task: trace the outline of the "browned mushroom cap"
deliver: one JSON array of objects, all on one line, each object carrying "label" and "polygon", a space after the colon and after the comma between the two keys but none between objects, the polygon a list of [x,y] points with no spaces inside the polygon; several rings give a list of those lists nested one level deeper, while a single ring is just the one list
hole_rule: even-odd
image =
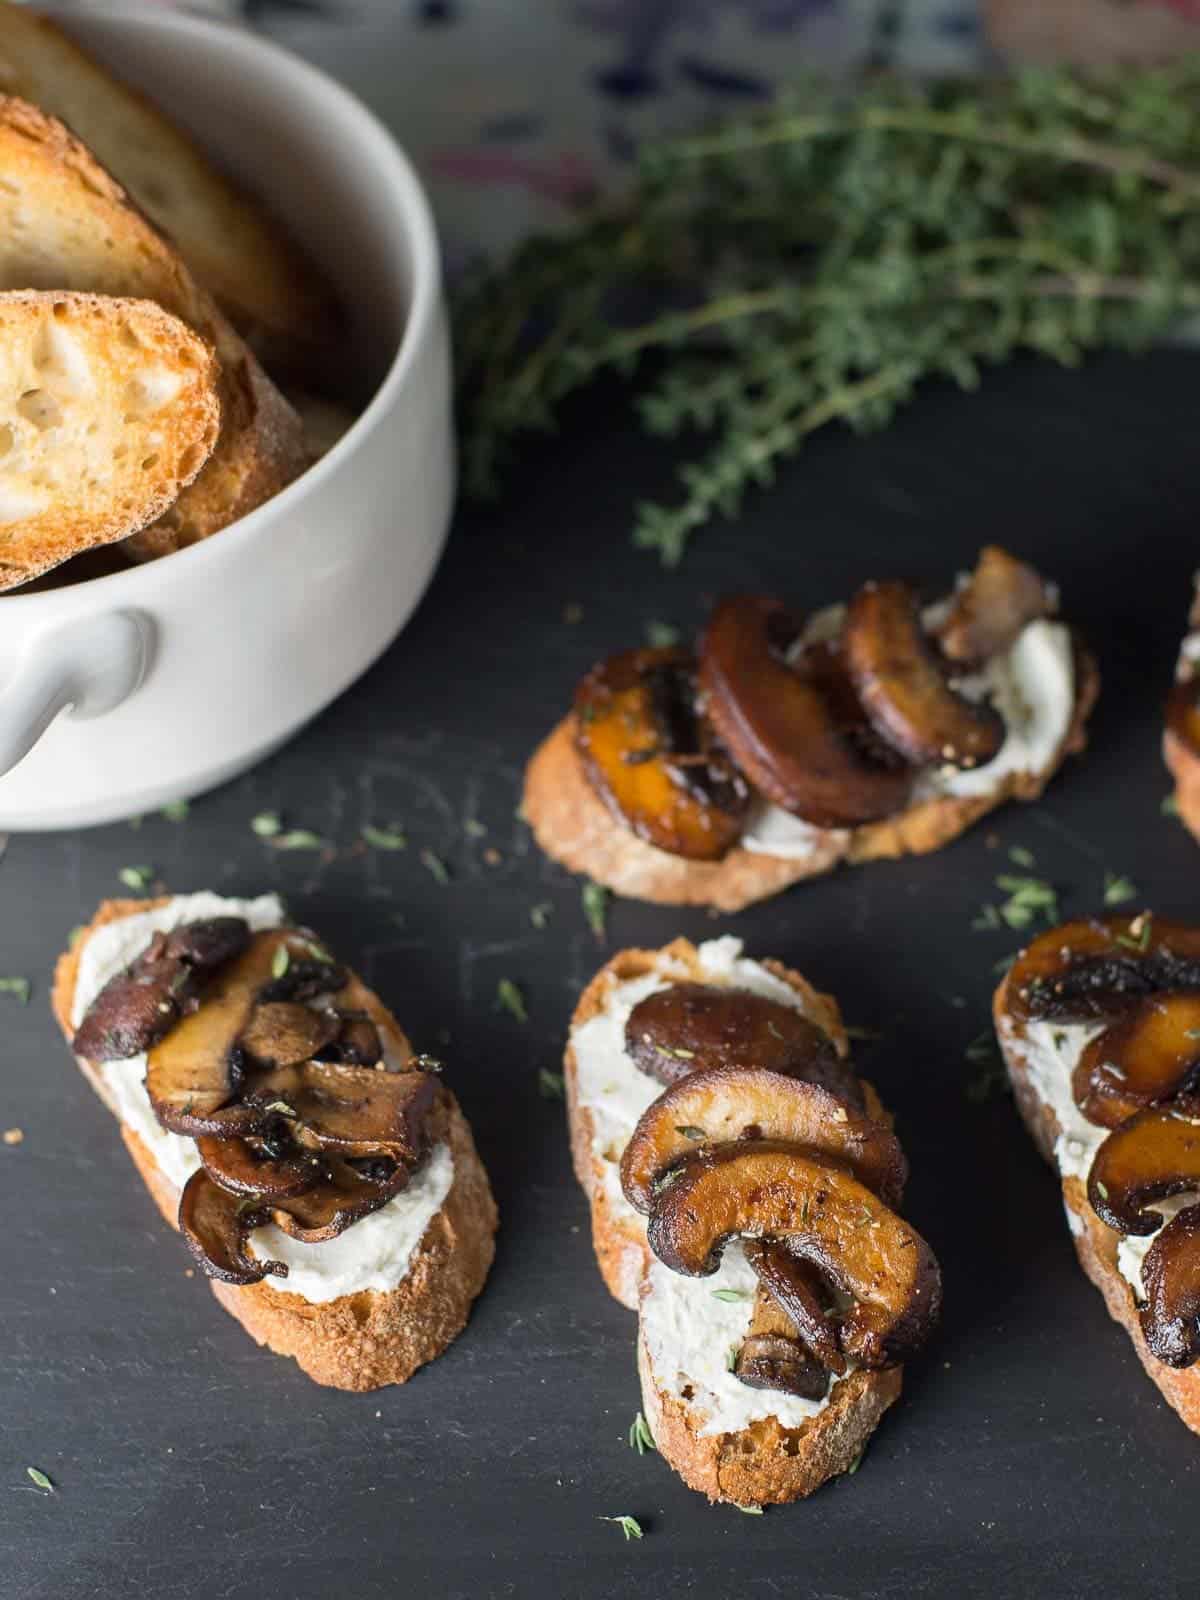
[{"label": "browned mushroom cap", "polygon": [[819,683],[790,667],[784,655],[801,631],[779,601],[767,597],[743,596],[721,601],[712,616],[700,646],[700,678],[709,715],[736,762],[759,791],[777,805],[821,827],[850,827],[892,814],[904,806],[913,782],[914,771],[893,757],[884,761],[862,747],[859,725],[847,722]]},{"label": "browned mushroom cap", "polygon": [[982,548],[975,571],[957,593],[937,633],[944,656],[957,664],[976,665],[1009,648],[1028,623],[1051,614],[1054,608],[1050,591],[1040,575],[1030,566],[1016,559],[1001,547],[992,545]]},{"label": "browned mushroom cap", "polygon": [[1200,678],[1193,669],[1188,676],[1174,683],[1167,701],[1166,720],[1169,730],[1191,750],[1200,752]]},{"label": "browned mushroom cap", "polygon": [[665,1091],[642,1115],[624,1151],[620,1166],[624,1191],[631,1204],[647,1215],[653,1210],[657,1185],[674,1163],[695,1153],[698,1147],[751,1140],[788,1141],[835,1158],[889,1204],[898,1203],[907,1175],[907,1164],[896,1137],[886,1128],[857,1112],[819,1086],[761,1068],[738,1069],[725,1067],[694,1073]]},{"label": "browned mushroom cap", "polygon": [[767,1294],[788,1322],[791,1329],[822,1367],[840,1374],[846,1370],[846,1362],[838,1343],[837,1330],[828,1313],[829,1295],[812,1263],[792,1255],[785,1244],[778,1240],[748,1239],[744,1241],[744,1254],[758,1277],[761,1295]]},{"label": "browned mushroom cap", "polygon": [[187,1247],[203,1271],[209,1276],[233,1284],[246,1285],[260,1281],[268,1275],[287,1277],[288,1267],[279,1261],[257,1259],[247,1249],[248,1234],[269,1219],[265,1206],[234,1195],[218,1187],[203,1168],[191,1176],[182,1193],[179,1210],[179,1226]]},{"label": "browned mushroom cap", "polygon": [[250,937],[247,923],[241,918],[220,917],[187,924],[169,932],[154,935],[145,951],[104,986],[89,1007],[73,1040],[76,1055],[94,1061],[125,1059],[142,1053],[167,1033],[194,1002],[198,989],[215,970],[241,952]]},{"label": "browned mushroom cap", "polygon": [[843,631],[843,646],[851,678],[878,732],[909,760],[919,764],[944,763],[966,768],[986,764],[998,754],[1005,737],[1004,722],[991,707],[973,704],[950,688],[922,626],[914,591],[900,580],[866,584],[851,601]]},{"label": "browned mushroom cap", "polygon": [[940,1308],[940,1271],[923,1238],[844,1168],[829,1158],[787,1144],[722,1145],[694,1155],[675,1169],[676,1175],[658,1194],[648,1227],[648,1243],[669,1268],[694,1277],[714,1273],[726,1242],[736,1236],[786,1239],[792,1253],[813,1263],[854,1303],[841,1319],[840,1342],[844,1352],[863,1366],[876,1368],[900,1362],[926,1338]]},{"label": "browned mushroom cap", "polygon": [[310,1059],[337,1037],[341,1026],[340,1020],[333,1013],[315,1010],[298,1002],[277,1001],[257,1004],[238,1040],[253,1064],[265,1066],[287,1066]]},{"label": "browned mushroom cap", "polygon": [[1142,913],[1132,916],[1112,916],[1066,923],[1040,936],[1020,953],[1006,981],[1010,1010],[1018,1017],[1072,1022],[1122,1015],[1153,993],[1200,991],[1200,929]]},{"label": "browned mushroom cap", "polygon": [[812,1400],[824,1398],[829,1388],[829,1373],[796,1339],[778,1334],[751,1334],[746,1337],[736,1354],[733,1371],[740,1381],[750,1387],[784,1392]]},{"label": "browned mushroom cap", "polygon": [[1191,1366],[1200,1356],[1200,1206],[1190,1206],[1169,1221],[1147,1251],[1141,1271],[1147,1300],[1140,1314],[1141,1327],[1152,1354],[1163,1363],[1176,1368]]},{"label": "browned mushroom cap", "polygon": [[383,1048],[378,1029],[366,1013],[339,1012],[338,1017],[338,1031],[330,1047],[325,1053],[328,1058],[351,1065],[372,1066],[383,1058]]},{"label": "browned mushroom cap", "polygon": [[380,1208],[407,1186],[412,1174],[411,1166],[379,1157],[360,1163],[334,1156],[328,1159],[326,1173],[320,1183],[300,1194],[273,1202],[270,1218],[282,1231],[303,1242],[318,1243],[335,1237],[356,1221]]},{"label": "browned mushroom cap", "polygon": [[192,1135],[220,1131],[223,1119],[213,1117],[235,1094],[243,1077],[239,1038],[249,1022],[258,992],[270,980],[278,952],[288,948],[289,933],[284,929],[255,934],[239,957],[224,968],[203,995],[203,1003],[192,1014],[182,1019],[148,1053],[146,1089],[160,1123],[173,1132]]},{"label": "browned mushroom cap", "polygon": [[439,1081],[433,1073],[413,1070],[396,1072],[329,1062],[307,1062],[255,1076],[245,1092],[247,1106],[287,1108],[302,1139],[307,1136],[323,1150],[335,1150],[347,1156],[383,1154],[413,1165],[426,1152],[433,1128],[434,1113],[443,1100]]},{"label": "browned mushroom cap", "polygon": [[740,1067],[757,1066],[822,1084],[857,1107],[863,1104],[861,1087],[852,1069],[839,1055],[829,1036],[798,1009],[747,991],[692,982],[674,983],[648,996],[633,1008],[625,1028],[625,1046],[638,1068],[664,1084],[671,1084],[697,1070],[719,1066]]},{"label": "browned mushroom cap", "polygon": [[221,1138],[202,1136],[196,1140],[197,1151],[206,1170],[217,1185],[233,1194],[255,1196],[268,1200],[299,1194],[321,1182],[325,1169],[321,1157],[315,1152],[295,1145],[287,1134],[281,1134],[278,1126],[285,1120],[276,1115],[260,1136]]},{"label": "browned mushroom cap", "polygon": [[575,741],[590,782],[612,812],[639,837],[667,852],[692,859],[715,860],[725,855],[740,835],[749,800],[747,785],[725,755],[715,746],[710,730],[696,712],[692,657],[681,649],[634,649],[614,656],[596,666],[581,682],[575,698]]},{"label": "browned mushroom cap", "polygon": [[1200,1065],[1200,993],[1148,996],[1086,1046],[1073,1073],[1073,1095],[1083,1114],[1095,1124],[1115,1128],[1143,1108],[1169,1099],[1189,1086]]},{"label": "browned mushroom cap", "polygon": [[1088,1198],[1097,1215],[1109,1226],[1125,1234],[1148,1235],[1162,1225],[1161,1213],[1143,1209],[1146,1203],[1200,1187],[1200,1099],[1182,1097],[1165,1106],[1140,1111],[1108,1135],[1094,1157],[1088,1180]]}]

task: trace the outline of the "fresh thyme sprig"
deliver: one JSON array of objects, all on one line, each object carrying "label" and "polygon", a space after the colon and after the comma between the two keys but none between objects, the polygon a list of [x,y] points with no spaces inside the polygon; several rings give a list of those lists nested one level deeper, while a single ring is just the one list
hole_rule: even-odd
[{"label": "fresh thyme sprig", "polygon": [[709,449],[679,469],[683,492],[677,502],[638,507],[633,540],[677,563],[691,535],[717,513],[735,515],[747,487],[770,482],[779,461],[834,419],[863,431],[884,426],[921,380],[939,374],[972,389],[984,368],[1026,348],[1069,364],[1101,345],[1143,345],[1182,313],[1200,308],[1200,61],[1199,56],[1161,67],[1079,78],[1064,70],[1028,72],[1008,82],[870,85],[853,101],[813,87],[802,110],[782,104],[760,119],[649,147],[628,194],[561,237],[531,239],[502,271],[471,286],[460,303],[458,337],[467,480],[477,492],[494,488],[523,434],[553,428],[564,399],[603,372],[636,376],[641,422],[656,435],[708,434]]}]

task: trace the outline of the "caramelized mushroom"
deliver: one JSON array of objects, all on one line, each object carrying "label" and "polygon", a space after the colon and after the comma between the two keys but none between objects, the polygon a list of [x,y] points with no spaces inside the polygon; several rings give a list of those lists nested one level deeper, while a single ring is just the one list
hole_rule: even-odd
[{"label": "caramelized mushroom", "polygon": [[889,815],[902,808],[911,790],[913,771],[893,758],[881,759],[861,745],[858,726],[847,724],[819,683],[793,669],[784,655],[801,630],[776,599],[744,595],[721,602],[712,615],[700,647],[700,679],[710,717],[737,764],[767,799],[821,827],[851,827]]},{"label": "caramelized mushroom", "polygon": [[1019,954],[1006,983],[1012,1012],[1018,1017],[1073,1022],[1120,1016],[1137,1005],[1147,996],[1162,992],[1200,992],[1200,930],[1143,913],[1133,916],[1114,916],[1066,923],[1040,936]]},{"label": "caramelized mushroom", "polygon": [[793,1255],[779,1240],[746,1239],[744,1243],[744,1254],[758,1277],[761,1295],[768,1294],[801,1342],[824,1368],[842,1374],[846,1369],[846,1362],[838,1343],[837,1330],[829,1315],[826,1303],[829,1297],[817,1270],[812,1264]]},{"label": "caramelized mushroom", "polygon": [[242,1081],[243,1067],[239,1039],[250,1019],[258,991],[270,980],[279,949],[288,949],[287,931],[274,930],[256,934],[236,961],[226,967],[205,992],[201,1007],[177,1023],[149,1052],[145,1087],[160,1122],[169,1130],[183,1134],[215,1133],[230,1119],[214,1117],[234,1095]]},{"label": "caramelized mushroom", "polygon": [[309,1001],[319,996],[335,994],[346,986],[347,974],[344,968],[320,952],[321,947],[305,933],[298,931],[292,934],[292,954],[284,971],[274,976],[258,995],[261,1003]]},{"label": "caramelized mushroom", "polygon": [[413,1070],[398,1072],[333,1063],[310,1061],[257,1076],[246,1090],[247,1106],[286,1106],[295,1119],[301,1140],[309,1138],[324,1150],[335,1150],[346,1156],[386,1154],[399,1161],[416,1163],[429,1145],[434,1111],[442,1101],[439,1081],[433,1073]]},{"label": "caramelized mushroom", "polygon": [[338,1013],[339,1029],[330,1049],[327,1053],[329,1058],[349,1065],[373,1066],[383,1058],[384,1051],[378,1030],[366,1013],[344,1013]]},{"label": "caramelized mushroom", "polygon": [[1149,996],[1087,1045],[1073,1073],[1073,1095],[1083,1114],[1095,1124],[1114,1128],[1141,1109],[1166,1100],[1188,1088],[1200,1064],[1200,992]]},{"label": "caramelized mushroom", "polygon": [[260,1197],[267,1200],[299,1194],[320,1182],[325,1170],[319,1155],[295,1144],[287,1132],[281,1131],[280,1124],[286,1129],[286,1121],[277,1114],[259,1136],[223,1138],[203,1135],[196,1140],[197,1151],[206,1170],[218,1186],[234,1194]]},{"label": "caramelized mushroom", "polygon": [[199,988],[216,969],[242,952],[249,938],[248,924],[241,918],[221,917],[186,924],[168,933],[155,933],[145,951],[101,989],[89,1007],[73,1040],[75,1055],[94,1061],[126,1059],[142,1053],[163,1037],[194,1004]]},{"label": "caramelized mushroom", "polygon": [[692,859],[715,860],[725,855],[739,837],[750,797],[745,781],[715,744],[709,730],[696,711],[691,654],[681,649],[634,649],[608,658],[583,679],[575,698],[576,744],[591,784],[612,812],[639,837],[667,852]]},{"label": "caramelized mushroom", "polygon": [[404,1189],[411,1177],[411,1168],[403,1163],[377,1157],[360,1166],[347,1159],[331,1157],[321,1182],[300,1194],[274,1202],[270,1218],[282,1231],[303,1242],[318,1243],[335,1237],[353,1223],[381,1207]]},{"label": "caramelized mushroom", "polygon": [[897,1203],[907,1176],[907,1164],[896,1137],[886,1128],[850,1108],[821,1087],[762,1068],[739,1069],[724,1067],[694,1073],[669,1088],[643,1113],[624,1151],[620,1168],[625,1195],[636,1209],[648,1215],[654,1207],[656,1188],[673,1164],[695,1154],[699,1145],[725,1145],[737,1141],[787,1141],[834,1158],[888,1204]]},{"label": "caramelized mushroom", "polygon": [[1162,1214],[1143,1208],[1145,1203],[1195,1189],[1200,1190],[1200,1099],[1181,1098],[1169,1104],[1140,1111],[1108,1135],[1095,1155],[1088,1179],[1088,1198],[1097,1215],[1109,1226],[1124,1234],[1148,1235],[1162,1225]]},{"label": "caramelized mushroom", "polygon": [[935,1259],[922,1237],[837,1162],[788,1144],[720,1145],[687,1158],[657,1196],[647,1231],[650,1246],[667,1266],[690,1277],[714,1273],[728,1239],[738,1236],[785,1239],[792,1253],[811,1262],[853,1303],[840,1321],[839,1340],[843,1352],[864,1367],[876,1368],[895,1364],[917,1347],[928,1334],[940,1306],[940,1273]]},{"label": "caramelized mushroom", "polygon": [[240,1036],[240,1045],[257,1066],[287,1066],[310,1059],[338,1036],[341,1024],[335,1014],[316,1010],[296,1002],[275,1001],[257,1004]]},{"label": "caramelized mushroom", "polygon": [[625,1027],[625,1047],[640,1070],[668,1085],[702,1068],[756,1066],[821,1084],[859,1108],[863,1104],[861,1086],[849,1065],[839,1056],[829,1036],[796,1008],[747,991],[692,982],[675,983],[648,996],[634,1007]]},{"label": "caramelized mushroom", "polygon": [[182,1193],[179,1210],[179,1226],[187,1247],[203,1271],[209,1276],[233,1284],[246,1285],[258,1282],[269,1275],[287,1277],[288,1267],[279,1261],[257,1259],[247,1250],[247,1240],[251,1232],[270,1218],[266,1207],[236,1196],[219,1187],[202,1168],[191,1176]]},{"label": "caramelized mushroom", "polygon": [[850,603],[843,632],[843,648],[853,682],[878,732],[906,758],[916,764],[945,763],[964,768],[986,764],[998,754],[1005,738],[1004,722],[991,707],[973,704],[950,688],[922,626],[915,595],[909,585],[898,581],[865,584]]},{"label": "caramelized mushroom", "polygon": [[1140,1314],[1141,1328],[1152,1354],[1164,1364],[1178,1368],[1190,1366],[1200,1357],[1200,1206],[1190,1206],[1168,1222],[1146,1252],[1142,1272],[1147,1301]]},{"label": "caramelized mushroom", "polygon": [[1048,587],[1036,571],[998,546],[983,547],[974,573],[957,592],[946,617],[936,632],[944,655],[954,663],[975,666],[1010,648],[1028,623],[1051,614],[1054,608]]},{"label": "caramelized mushroom", "polygon": [[812,1400],[823,1399],[829,1388],[829,1372],[795,1339],[783,1334],[749,1333],[736,1353],[733,1370],[738,1379],[749,1387],[779,1391]]}]

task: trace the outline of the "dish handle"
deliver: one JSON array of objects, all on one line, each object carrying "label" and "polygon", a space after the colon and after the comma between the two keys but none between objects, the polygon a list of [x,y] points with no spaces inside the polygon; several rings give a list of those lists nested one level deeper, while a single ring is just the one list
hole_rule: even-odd
[{"label": "dish handle", "polygon": [[91,719],[118,707],[142,683],[150,658],[152,630],[148,619],[132,611],[116,611],[81,620],[77,619],[36,636],[26,647],[12,675],[0,687],[0,775],[8,771],[26,756],[60,712],[67,708],[72,718]]}]

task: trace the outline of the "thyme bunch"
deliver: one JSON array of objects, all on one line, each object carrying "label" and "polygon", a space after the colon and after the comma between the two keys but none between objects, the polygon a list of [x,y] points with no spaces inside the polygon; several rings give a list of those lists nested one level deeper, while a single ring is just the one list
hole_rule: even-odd
[{"label": "thyme bunch", "polygon": [[637,506],[633,540],[674,565],[692,535],[715,514],[735,516],[747,487],[771,483],[777,464],[822,425],[839,420],[860,431],[883,427],[924,378],[939,375],[974,389],[986,367],[1027,349],[1071,365],[1099,346],[1140,347],[1200,303],[1200,57],[1162,67],[1084,78],[1065,70],[1036,70],[1005,81],[920,86],[880,80],[851,101],[814,90],[803,106],[647,148],[630,193],[561,236],[532,238],[501,271],[469,286],[459,305],[458,339],[467,485],[477,493],[493,492],[524,434],[552,429],[566,398],[606,371],[633,378],[640,420],[652,434],[705,440],[679,472],[681,495],[671,503]]}]

